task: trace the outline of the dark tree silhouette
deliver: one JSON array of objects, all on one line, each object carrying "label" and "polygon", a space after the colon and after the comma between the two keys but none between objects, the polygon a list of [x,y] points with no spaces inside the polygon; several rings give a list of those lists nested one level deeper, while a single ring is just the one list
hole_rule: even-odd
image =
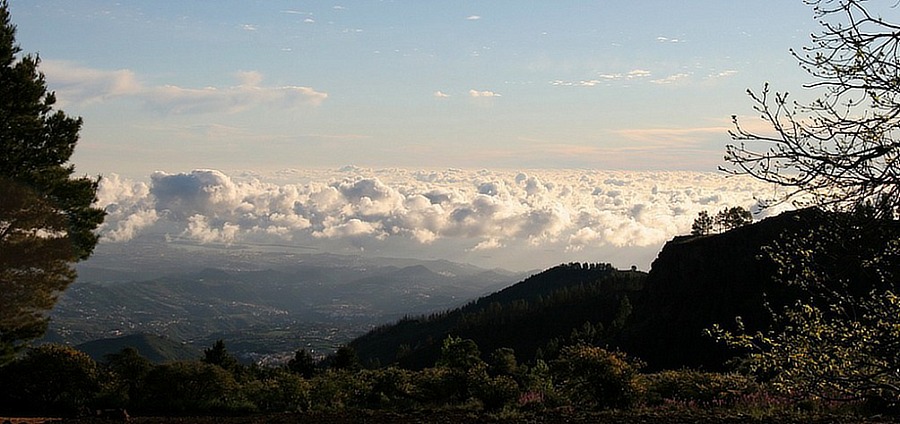
[{"label": "dark tree silhouette", "polygon": [[697,236],[704,235],[708,235],[712,233],[714,226],[715,220],[709,215],[708,211],[705,210],[698,213],[698,217],[693,221],[691,235]]},{"label": "dark tree silhouette", "polygon": [[349,370],[353,371],[361,369],[360,361],[357,353],[355,349],[349,346],[341,346],[334,355],[331,365],[332,368],[342,370]]},{"label": "dark tree silhouette", "polygon": [[237,359],[232,354],[228,352],[222,339],[218,339],[212,347],[204,350],[204,357],[202,358],[202,362],[218,366],[226,370],[233,371],[239,364]]},{"label": "dark tree silhouette", "polygon": [[738,206],[724,209],[716,215],[715,222],[716,227],[722,232],[728,231],[752,223],[752,214],[747,210],[741,207]]},{"label": "dark tree silhouette", "polygon": [[7,1],[1,0],[0,5],[0,277],[0,356],[0,364],[5,363],[29,341],[42,335],[46,329],[47,320],[46,313],[55,303],[57,295],[75,280],[74,263],[90,255],[98,239],[93,230],[103,221],[104,211],[93,206],[99,181],[85,177],[73,179],[74,165],[67,164],[76,144],[82,121],[53,110],[55,94],[47,91],[44,75],[38,70],[39,60],[35,55],[19,55],[21,50],[15,41],[16,26],[11,23]]},{"label": "dark tree silhouette", "polygon": [[736,143],[727,146],[725,159],[732,165],[722,169],[730,173],[747,175],[787,188],[787,193],[779,201],[792,199],[834,209],[849,209],[860,203],[888,200],[889,206],[881,212],[896,213],[900,203],[900,85],[900,25],[889,23],[867,9],[869,3],[862,0],[806,0],[812,6],[823,28],[822,33],[812,35],[812,45],[799,52],[791,51],[800,64],[815,80],[805,86],[821,96],[807,105],[790,101],[787,92],[771,94],[767,83],[759,93],[747,90],[756,110],[771,128],[770,132],[758,133],[745,128],[733,115],[734,127],[731,136]]},{"label": "dark tree silhouette", "polygon": [[312,378],[316,369],[315,361],[311,354],[305,349],[301,349],[296,352],[294,357],[288,362],[287,366],[290,371],[296,374],[302,375],[306,379]]},{"label": "dark tree silhouette", "polygon": [[871,401],[876,407],[900,407],[900,318],[900,300],[895,283],[900,267],[900,240],[896,218],[900,202],[900,40],[900,25],[889,23],[873,12],[876,3],[862,0],[808,0],[822,26],[822,33],[813,35],[813,45],[793,55],[815,80],[806,86],[821,95],[808,105],[789,102],[787,93],[770,94],[767,84],[760,93],[749,92],[756,109],[773,130],[768,134],[752,133],[735,121],[734,140],[741,143],[727,147],[726,160],[732,163],[731,173],[748,175],[790,189],[782,200],[796,198],[835,213],[824,214],[819,227],[769,247],[767,254],[779,266],[778,279],[803,291],[796,303],[774,311],[774,330],[752,334],[727,332],[717,326],[714,331],[723,341],[751,352],[745,366],[770,380],[772,386],[794,396],[814,396],[824,399]]}]

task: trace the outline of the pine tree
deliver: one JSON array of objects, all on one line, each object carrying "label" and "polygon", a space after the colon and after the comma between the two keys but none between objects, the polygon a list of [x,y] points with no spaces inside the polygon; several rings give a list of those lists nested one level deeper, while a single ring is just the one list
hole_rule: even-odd
[{"label": "pine tree", "polygon": [[222,339],[218,339],[211,348],[204,350],[204,356],[201,361],[209,364],[216,365],[226,370],[231,371],[235,370],[239,364],[238,360],[233,355],[228,352]]},{"label": "pine tree", "polygon": [[55,304],[57,295],[75,280],[74,262],[88,258],[99,238],[94,232],[106,213],[94,206],[99,180],[85,177],[73,178],[74,166],[68,163],[77,142],[82,120],[70,117],[61,111],[54,111],[55,95],[47,90],[44,76],[38,69],[40,61],[36,55],[18,55],[22,51],[15,41],[16,26],[11,23],[7,0],[0,0],[0,277],[0,365],[5,363],[31,340],[41,336],[47,328],[47,313]]}]

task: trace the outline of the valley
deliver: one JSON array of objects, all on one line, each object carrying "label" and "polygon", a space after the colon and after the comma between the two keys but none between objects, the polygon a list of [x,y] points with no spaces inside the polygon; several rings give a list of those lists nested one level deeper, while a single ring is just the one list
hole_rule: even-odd
[{"label": "valley", "polygon": [[146,238],[124,244],[100,245],[91,260],[79,266],[79,280],[63,294],[51,315],[50,329],[43,340],[75,345],[95,340],[141,333],[158,335],[202,349],[221,339],[227,340],[229,347],[242,361],[268,363],[283,361],[301,347],[321,357],[376,326],[410,315],[426,314],[457,307],[473,299],[516,283],[528,275],[500,270],[489,270],[440,260],[428,261],[275,251],[265,248],[230,248],[226,246],[202,246],[174,243]]}]

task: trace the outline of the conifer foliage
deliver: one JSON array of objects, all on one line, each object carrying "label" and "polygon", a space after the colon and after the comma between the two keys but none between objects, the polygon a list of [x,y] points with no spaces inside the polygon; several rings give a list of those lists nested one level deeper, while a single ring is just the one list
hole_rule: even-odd
[{"label": "conifer foliage", "polygon": [[16,27],[11,22],[8,3],[4,0],[0,4],[0,272],[0,351],[0,364],[4,363],[27,342],[42,335],[46,328],[46,312],[54,306],[57,295],[74,281],[75,274],[72,264],[90,255],[98,239],[94,231],[104,218],[104,211],[94,207],[99,180],[86,177],[73,178],[74,166],[68,163],[78,139],[82,120],[53,109],[56,100],[53,92],[48,91],[44,76],[38,69],[40,59],[33,55],[20,55],[21,49],[15,42]]}]

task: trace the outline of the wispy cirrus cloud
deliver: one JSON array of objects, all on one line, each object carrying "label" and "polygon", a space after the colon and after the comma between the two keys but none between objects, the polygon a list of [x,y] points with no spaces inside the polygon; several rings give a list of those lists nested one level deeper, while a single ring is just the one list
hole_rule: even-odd
[{"label": "wispy cirrus cloud", "polygon": [[687,73],[678,73],[676,74],[670,75],[663,78],[651,80],[650,82],[656,84],[665,85],[678,83],[687,80],[691,75]]},{"label": "wispy cirrus cloud", "polygon": [[142,83],[132,70],[101,70],[85,67],[66,61],[43,61],[40,69],[47,74],[61,103],[93,103],[115,99],[133,99],[156,111],[176,114],[191,113],[238,112],[252,108],[268,106],[283,108],[291,108],[303,106],[317,106],[327,99],[328,94],[306,86],[266,86],[262,84],[263,75],[254,71],[236,72],[237,85],[226,87],[216,87],[192,88],[173,85],[152,86]]},{"label": "wispy cirrus cloud", "polygon": [[550,82],[550,84],[555,86],[584,87],[593,87],[599,85],[612,83],[618,81],[629,81],[645,79],[651,76],[651,72],[643,69],[634,69],[630,71],[622,73],[600,73],[597,77],[589,79],[575,81],[555,80]]},{"label": "wispy cirrus cloud", "polygon": [[675,144],[680,145],[695,144],[703,141],[711,135],[717,135],[727,139],[728,131],[732,128],[725,126],[711,126],[707,127],[677,128],[653,128],[621,129],[612,132],[615,134],[624,137],[630,140],[637,141],[643,146],[650,148],[654,148],[663,145],[670,145]]}]

